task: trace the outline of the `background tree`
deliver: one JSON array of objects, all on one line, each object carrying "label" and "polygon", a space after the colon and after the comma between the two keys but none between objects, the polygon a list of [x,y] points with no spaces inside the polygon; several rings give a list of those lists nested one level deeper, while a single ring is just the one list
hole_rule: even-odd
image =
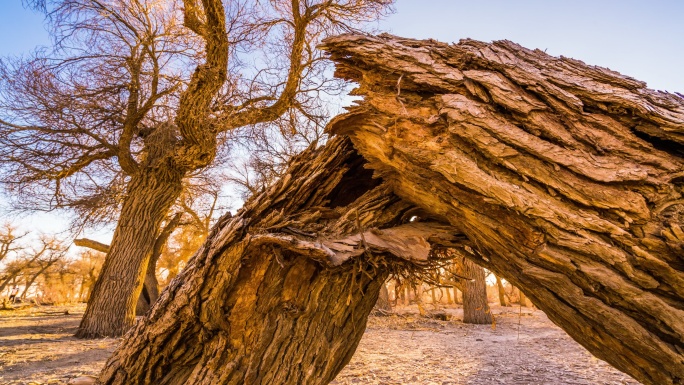
[{"label": "background tree", "polygon": [[103,253],[89,250],[80,253],[77,259],[72,266],[74,273],[78,278],[78,291],[75,297],[78,301],[87,301],[88,298],[96,281],[103,263],[105,254]]},{"label": "background tree", "polygon": [[25,287],[21,295],[22,300],[24,300],[29,290],[39,277],[47,272],[51,267],[64,259],[67,249],[63,244],[63,243],[53,238],[50,238],[42,241],[45,246],[45,252],[40,253],[39,257],[34,259],[28,269],[24,272],[25,278]]},{"label": "background tree", "polygon": [[13,259],[6,262],[3,269],[3,274],[0,278],[0,292],[11,282],[16,283],[18,277],[26,275],[27,271],[35,267],[37,261],[46,255],[50,255],[53,250],[54,241],[45,236],[41,236],[38,242],[39,246],[35,247],[31,247],[24,245],[17,245],[15,248],[15,254]]},{"label": "background tree", "polygon": [[8,222],[5,222],[0,229],[0,263],[7,259],[7,257],[11,256],[17,252],[21,247],[17,243],[29,233],[26,232],[19,234],[15,226]]},{"label": "background tree", "polygon": [[482,324],[491,324],[493,319],[489,306],[486,289],[485,274],[484,269],[476,264],[471,260],[464,257],[459,262],[463,265],[462,274],[463,278],[461,279],[463,290],[463,310],[464,314],[463,323]]},{"label": "background tree", "polygon": [[303,117],[314,117],[310,109],[316,107],[318,93],[338,89],[338,82],[325,80],[321,75],[327,67],[322,54],[314,47],[325,35],[352,29],[355,24],[374,19],[388,7],[390,0],[286,1],[230,1],[225,9],[220,0],[149,1],[139,0],[58,0],[33,2],[46,10],[55,41],[51,52],[38,52],[33,58],[4,61],[0,70],[0,150],[2,181],[15,196],[46,209],[71,208],[90,220],[118,214],[116,229],[100,275],[94,287],[78,333],[78,337],[119,336],[133,324],[136,305],[155,243],[170,210],[183,192],[183,182],[194,173],[212,165],[227,143],[226,132],[242,127],[272,122],[284,115],[293,127]]},{"label": "background tree", "polygon": [[505,288],[501,279],[499,276],[495,275],[497,291],[500,305],[505,307],[509,305],[507,301],[506,300],[506,293]]}]

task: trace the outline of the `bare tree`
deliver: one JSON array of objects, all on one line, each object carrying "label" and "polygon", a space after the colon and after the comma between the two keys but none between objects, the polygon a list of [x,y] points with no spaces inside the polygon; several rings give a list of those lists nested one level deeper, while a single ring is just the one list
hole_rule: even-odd
[{"label": "bare tree", "polygon": [[17,229],[10,223],[5,223],[0,229],[0,262],[4,261],[7,257],[17,252],[22,247],[17,245],[17,241],[25,237],[28,233],[17,234]]},{"label": "bare tree", "polygon": [[[0,278],[0,292],[11,282],[15,281],[20,275],[27,275],[27,283],[32,282],[31,275],[30,270],[35,269],[39,262],[50,261],[59,253],[59,257],[63,256],[63,248],[58,240],[44,235],[39,237],[38,244],[41,245],[37,248],[24,245],[16,245],[14,248],[15,255],[11,262],[6,263],[3,270],[3,274]],[[23,292],[22,297],[26,294]]]},{"label": "bare tree", "polygon": [[21,295],[22,300],[25,300],[27,294],[37,278],[46,273],[48,269],[63,259],[66,254],[67,249],[62,242],[54,238],[44,237],[41,241],[44,247],[39,256],[32,261],[32,270],[26,274],[26,282],[25,287]]},{"label": "bare tree", "polygon": [[117,225],[101,274],[96,283],[77,335],[81,337],[115,336],[127,331],[134,321],[136,304],[156,241],[170,210],[183,192],[184,181],[197,171],[211,166],[228,141],[225,133],[245,126],[263,124],[288,116],[293,123],[309,115],[318,93],[337,89],[336,81],[326,81],[321,75],[327,67],[322,54],[314,48],[323,36],[351,29],[363,21],[373,20],[388,7],[390,0],[282,1],[233,1],[224,6],[221,0],[148,1],[144,0],[56,0],[33,2],[45,8],[55,39],[53,50],[44,55],[40,52],[28,60],[3,61],[0,71],[0,138],[3,182],[12,193],[45,209],[74,208],[82,217],[94,220],[118,215]]}]

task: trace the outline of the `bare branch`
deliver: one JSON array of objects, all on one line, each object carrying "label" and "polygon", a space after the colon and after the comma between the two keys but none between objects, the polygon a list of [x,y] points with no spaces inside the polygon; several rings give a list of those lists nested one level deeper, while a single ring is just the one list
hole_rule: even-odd
[{"label": "bare branch", "polygon": [[78,239],[74,239],[74,244],[81,247],[85,247],[90,249],[104,253],[109,253],[110,246],[97,241],[85,238],[80,238]]}]

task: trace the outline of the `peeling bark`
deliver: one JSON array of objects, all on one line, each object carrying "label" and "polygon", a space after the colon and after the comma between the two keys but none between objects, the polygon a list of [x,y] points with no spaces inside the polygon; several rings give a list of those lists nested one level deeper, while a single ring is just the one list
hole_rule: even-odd
[{"label": "peeling bark", "polygon": [[336,75],[360,83],[355,93],[365,100],[330,124],[332,133],[350,136],[357,150],[396,195],[461,230],[486,257],[476,261],[519,287],[565,331],[594,354],[646,384],[684,384],[684,202],[682,198],[684,177],[684,100],[676,95],[648,90],[643,82],[569,58],[557,58],[504,41],[489,44],[466,39],[455,45],[382,36],[347,35],[329,39],[324,46],[338,66]]}]

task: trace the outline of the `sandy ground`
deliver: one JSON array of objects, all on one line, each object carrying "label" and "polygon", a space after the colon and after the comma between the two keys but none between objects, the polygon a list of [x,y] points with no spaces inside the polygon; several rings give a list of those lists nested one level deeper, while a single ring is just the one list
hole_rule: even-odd
[{"label": "sandy ground", "polygon": [[[592,356],[549,321],[541,311],[523,308],[523,315],[519,317],[518,308],[493,308],[497,327],[462,324],[460,309],[445,309],[453,318],[447,322],[418,317],[415,308],[399,309],[399,315],[370,318],[367,330],[353,359],[332,384],[410,384],[441,385],[539,384],[578,385],[589,384],[614,385],[621,384],[638,385],[639,383]],[[117,339],[79,340],[72,337],[84,310],[83,306],[71,307],[43,307],[0,312],[0,385],[34,384],[65,384],[79,376],[96,374],[116,346]]]}]

